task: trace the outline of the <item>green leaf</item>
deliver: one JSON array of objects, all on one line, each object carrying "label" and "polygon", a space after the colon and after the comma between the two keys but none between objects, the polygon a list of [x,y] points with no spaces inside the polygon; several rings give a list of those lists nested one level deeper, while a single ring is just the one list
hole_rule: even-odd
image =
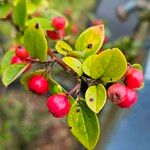
[{"label": "green leaf", "polygon": [[39,18],[34,18],[27,21],[26,24],[28,26],[32,26],[36,24],[37,23],[39,23],[40,24],[42,29],[45,30],[54,30],[54,27],[50,25],[50,21],[44,18],[43,18],[37,17]]},{"label": "green leaf", "polygon": [[94,79],[98,79],[99,77],[103,75],[104,71],[104,70],[100,68],[102,68],[101,61],[99,58],[99,55],[94,55],[89,57],[83,62],[83,63],[82,67],[85,74],[89,76]]},{"label": "green leaf", "polygon": [[83,73],[82,66],[81,62],[77,59],[72,57],[65,57],[62,59],[63,61],[64,62],[78,74],[78,76],[81,76]]},{"label": "green leaf", "polygon": [[65,56],[70,56],[80,58],[83,56],[81,53],[82,52],[74,51],[69,44],[63,41],[59,40],[56,44],[55,47],[58,53],[59,53]]},{"label": "green leaf", "polygon": [[89,28],[82,33],[81,34],[76,41],[75,45],[75,49],[76,51],[80,51],[84,54],[84,58],[87,58],[89,56],[97,53],[101,47],[103,43],[104,39],[104,26],[102,25],[97,25],[99,26],[94,26]]},{"label": "green leaf", "polygon": [[89,57],[83,62],[83,66],[82,66],[84,73],[91,77],[91,78],[96,79],[100,78],[105,82],[114,82],[120,79],[125,73],[127,69],[127,62],[124,55],[123,54],[119,49],[115,48],[113,49],[109,49],[102,52],[98,55],[94,55]]},{"label": "green leaf", "polygon": [[37,5],[39,5],[40,4],[42,0],[31,0],[32,2],[33,3]]},{"label": "green leaf", "polygon": [[[58,83],[49,76],[46,76],[47,80],[48,78],[49,83],[49,87],[50,91],[52,94],[61,93],[66,93],[66,90]],[[25,88],[26,89],[28,90],[28,82],[31,77],[35,75],[43,75],[45,72],[45,70],[38,70],[36,71],[24,74],[20,81],[21,83]],[[73,97],[69,97],[69,100],[71,104],[75,101]]]},{"label": "green leaf", "polygon": [[35,26],[32,26],[28,28],[25,32],[24,39],[24,45],[25,47],[33,58],[39,58],[40,61],[45,61],[46,57],[47,57],[47,53],[48,47],[46,39],[44,33],[41,28],[39,24],[35,24]]},{"label": "green leaf", "polygon": [[28,68],[29,64],[21,64],[17,63],[19,64],[14,64],[7,67],[4,72],[2,78],[2,82],[3,82],[5,86],[7,86],[11,83],[17,78]]},{"label": "green leaf", "polygon": [[68,125],[72,133],[81,143],[82,144],[88,149],[94,149],[98,141],[100,133],[100,127],[98,119],[96,115],[93,111],[88,108],[85,102],[86,101],[80,101],[79,105],[76,100],[71,108],[69,113],[68,116]]},{"label": "green leaf", "polygon": [[56,44],[55,47],[57,51],[58,52],[63,55],[66,56],[68,56],[66,55],[70,52],[73,52],[73,50],[69,44],[63,41],[59,40]]},{"label": "green leaf", "polygon": [[100,84],[96,86],[90,86],[87,90],[85,95],[86,101],[87,104],[90,109],[96,113],[98,113],[103,107],[106,102],[106,96],[107,96],[105,88],[102,84]]},{"label": "green leaf", "polygon": [[10,12],[11,14],[12,9],[13,9],[11,5],[7,3],[6,4],[0,5],[0,17],[1,19],[6,18],[9,14]]},{"label": "green leaf", "polygon": [[13,15],[13,19],[16,25],[21,26],[19,27],[23,27],[25,24],[28,18],[27,9],[27,1],[25,0],[19,0],[14,9]]},{"label": "green leaf", "polygon": [[4,56],[2,58],[0,66],[0,73],[2,74],[7,67],[11,64],[11,60],[14,55],[15,55],[15,51],[11,50],[7,52],[6,52]]},{"label": "green leaf", "polygon": [[103,75],[101,79],[106,82],[114,82],[122,78],[126,72],[127,68],[127,62],[125,57],[122,52],[118,49],[116,48],[114,48],[110,50],[106,50],[100,53],[99,55],[101,62],[101,64],[103,68],[102,68],[104,71]]},{"label": "green leaf", "polygon": [[133,66],[132,64],[133,68],[143,71],[143,67],[139,64],[133,64]]}]

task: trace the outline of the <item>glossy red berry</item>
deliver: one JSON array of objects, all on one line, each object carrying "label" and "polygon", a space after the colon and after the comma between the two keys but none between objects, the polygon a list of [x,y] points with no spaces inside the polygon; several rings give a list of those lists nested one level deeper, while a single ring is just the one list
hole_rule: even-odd
[{"label": "glossy red berry", "polygon": [[47,79],[43,76],[39,75],[35,75],[29,79],[28,86],[30,90],[38,94],[42,95],[47,93],[48,91],[48,83]]},{"label": "glossy red berry", "polygon": [[117,105],[120,106],[122,108],[128,108],[132,106],[134,104],[135,104],[138,98],[137,92],[134,90],[127,87],[126,88],[126,93],[125,100],[119,104]]},{"label": "glossy red berry", "polygon": [[49,97],[46,103],[48,109],[50,113],[52,113],[54,117],[60,118],[66,116],[68,113],[70,109],[70,104],[68,99],[66,95],[62,94],[55,94],[57,95],[53,95]]},{"label": "glossy red berry", "polygon": [[54,40],[58,40],[63,38],[65,34],[65,30],[63,29],[61,30],[55,30],[53,31],[47,30],[47,36],[52,39]]},{"label": "glossy red berry", "polygon": [[16,49],[15,53],[16,51],[16,57],[17,55],[20,59],[25,60],[29,55],[28,51],[23,47],[22,46],[17,46]]},{"label": "glossy red berry", "polygon": [[58,29],[64,29],[65,27],[65,19],[62,17],[61,17],[57,16],[59,17],[54,17],[52,20],[52,24],[55,28],[56,29],[60,30]]},{"label": "glossy red berry", "polygon": [[108,88],[107,95],[108,93],[108,99],[110,99],[113,103],[118,104],[124,101],[126,93],[126,87],[124,85],[117,83],[118,84],[114,84]]},{"label": "glossy red berry", "polygon": [[127,87],[135,89],[136,88],[140,88],[141,87],[144,80],[144,76],[142,72],[142,71],[139,70],[134,68],[132,68],[128,70],[126,74],[125,81]]},{"label": "glossy red berry", "polygon": [[11,60],[11,64],[22,63],[24,62],[19,58],[19,57],[15,55],[16,56],[13,56]]}]

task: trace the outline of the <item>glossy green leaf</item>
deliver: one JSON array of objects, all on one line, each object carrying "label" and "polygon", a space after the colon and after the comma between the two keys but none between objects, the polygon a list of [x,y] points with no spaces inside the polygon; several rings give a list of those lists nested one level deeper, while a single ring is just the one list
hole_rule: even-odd
[{"label": "glossy green leaf", "polygon": [[101,64],[101,59],[100,61],[99,55],[94,55],[89,57],[83,62],[83,63],[82,67],[85,74],[89,76],[94,79],[97,79],[103,75],[104,71],[104,70],[100,68],[103,68]]},{"label": "glossy green leaf", "polygon": [[63,61],[64,62],[78,74],[78,76],[81,76],[83,73],[82,66],[81,62],[77,59],[72,57],[65,57],[62,59]]},{"label": "glossy green leaf", "polygon": [[7,3],[6,4],[0,5],[0,17],[1,19],[6,18],[9,14],[10,12],[11,14],[12,9],[13,9],[11,5]]},{"label": "glossy green leaf", "polygon": [[66,56],[67,56],[68,53],[73,51],[73,50],[69,44],[63,41],[59,40],[56,44],[55,47],[57,51],[58,52],[63,55]]},{"label": "glossy green leaf", "polygon": [[125,73],[127,69],[127,63],[125,57],[121,51],[119,49],[115,48],[113,49],[109,49],[102,52],[98,55],[94,55],[89,57],[83,62],[83,66],[82,66],[84,73],[91,77],[91,78],[96,79],[101,78],[103,81],[108,82],[114,82],[120,79]]},{"label": "glossy green leaf", "polygon": [[102,70],[104,70],[104,72],[101,78],[103,81],[108,82],[114,82],[122,78],[126,72],[127,68],[127,62],[125,57],[122,52],[118,49],[116,48],[114,48],[110,50],[109,49],[104,51],[99,54],[99,55],[101,62]]},{"label": "glossy green leaf", "polygon": [[73,50],[69,44],[63,41],[60,40],[56,43],[55,47],[58,53],[59,53],[65,56],[71,56],[79,58],[83,56],[82,55],[80,52],[76,51]]},{"label": "glossy green leaf", "polygon": [[76,41],[75,46],[75,50],[78,51],[82,51],[82,54],[83,52],[84,58],[85,58],[89,56],[97,53],[101,47],[103,43],[104,39],[104,26],[102,25],[97,25],[99,26],[94,26],[89,28],[82,33],[81,34]]},{"label": "glossy green leaf", "polygon": [[69,113],[68,116],[68,125],[72,133],[79,141],[82,144],[88,149],[93,150],[96,145],[98,141],[100,133],[100,127],[98,119],[96,115],[92,110],[88,108],[85,101],[80,101],[79,105],[76,100],[71,108]]},{"label": "glossy green leaf", "polygon": [[15,51],[9,50],[11,51],[6,52],[5,54],[2,58],[0,66],[0,73],[2,74],[7,67],[11,64],[11,60],[14,55],[15,55]]},{"label": "glossy green leaf", "polygon": [[39,24],[35,24],[35,26],[32,26],[28,28],[25,32],[24,39],[24,45],[25,47],[33,58],[39,58],[40,61],[45,61],[46,57],[47,57],[47,53],[48,47],[46,39],[44,33],[41,28]]},{"label": "glossy green leaf", "polygon": [[[58,83],[49,76],[46,76],[47,80],[48,78],[49,84],[49,89],[52,94],[60,93],[64,92],[62,93],[66,93],[66,90]],[[35,75],[43,75],[45,71],[46,70],[38,70],[36,71],[27,73],[23,75],[20,81],[21,83],[25,88],[26,89],[28,90],[28,82],[31,77]],[[69,100],[71,104],[75,101],[73,97],[69,97]]]},{"label": "glossy green leaf", "polygon": [[135,68],[139,70],[143,71],[143,67],[139,64],[134,64],[132,65],[134,69]]},{"label": "glossy green leaf", "polygon": [[85,95],[86,101],[86,102],[89,108],[96,113],[98,113],[103,107],[106,102],[106,96],[107,96],[105,88],[102,84],[98,84],[100,85],[90,86],[87,90]]},{"label": "glossy green leaf", "polygon": [[37,17],[39,18],[34,18],[27,21],[26,24],[28,26],[32,26],[36,24],[37,23],[39,23],[42,29],[45,30],[54,30],[54,28],[55,27],[51,26],[50,21],[44,18],[43,18]]},{"label": "glossy green leaf", "polygon": [[13,19],[16,25],[21,26],[19,27],[23,27],[25,24],[28,18],[27,9],[27,1],[25,0],[19,0],[14,9],[13,15]]},{"label": "glossy green leaf", "polygon": [[29,64],[21,64],[17,63],[19,64],[14,64],[7,67],[3,73],[2,80],[3,84],[6,86],[7,86],[11,83],[17,78],[28,68]]}]

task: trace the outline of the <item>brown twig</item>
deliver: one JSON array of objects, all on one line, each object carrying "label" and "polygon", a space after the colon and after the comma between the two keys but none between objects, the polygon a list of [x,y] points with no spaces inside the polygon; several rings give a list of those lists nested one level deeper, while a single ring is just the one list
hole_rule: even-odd
[{"label": "brown twig", "polygon": [[77,76],[77,74],[73,69],[68,66],[59,58],[54,54],[52,50],[51,51],[49,48],[48,53],[52,59],[56,61],[63,69],[69,73],[73,74],[73,75]]},{"label": "brown twig", "polygon": [[79,94],[81,86],[81,79],[78,79],[78,84],[77,82],[76,86],[73,87],[70,91],[66,93],[66,96],[70,97],[72,94],[76,93],[78,99],[79,95]]}]

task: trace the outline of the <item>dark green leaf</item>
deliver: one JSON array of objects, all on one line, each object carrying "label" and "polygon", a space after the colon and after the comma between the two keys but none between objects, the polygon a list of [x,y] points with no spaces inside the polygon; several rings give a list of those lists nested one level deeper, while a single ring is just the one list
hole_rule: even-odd
[{"label": "dark green leaf", "polygon": [[86,101],[87,104],[90,109],[96,113],[98,113],[103,107],[106,102],[106,96],[107,96],[105,88],[102,84],[100,84],[96,86],[90,86],[87,90],[85,95]]},{"label": "dark green leaf", "polygon": [[104,39],[104,26],[102,25],[97,25],[99,26],[94,26],[89,28],[82,33],[81,34],[76,41],[75,46],[75,50],[77,51],[81,51],[83,54],[85,59],[86,58],[89,56],[97,53],[101,47],[103,43]]},{"label": "dark green leaf", "polygon": [[3,73],[2,79],[2,83],[3,82],[5,86],[7,86],[11,83],[17,78],[28,68],[29,64],[21,64],[17,63],[19,64],[14,64],[7,67]]},{"label": "dark green leaf", "polygon": [[81,143],[82,144],[88,149],[94,149],[98,141],[100,133],[100,127],[98,119],[96,115],[93,111],[88,108],[85,101],[80,101],[80,104],[77,103],[77,101],[75,101],[71,108],[69,113],[68,116],[68,125],[72,133]]},{"label": "dark green leaf", "polygon": [[45,61],[46,57],[47,57],[47,53],[48,47],[46,39],[44,33],[41,28],[39,24],[35,24],[35,26],[32,26],[28,28],[25,32],[24,39],[24,45],[25,47],[33,58],[39,58],[40,61]]},{"label": "dark green leaf", "polygon": [[23,27],[25,24],[28,18],[27,9],[27,1],[25,0],[19,0],[14,9],[13,16],[13,17],[15,24],[21,27]]}]

